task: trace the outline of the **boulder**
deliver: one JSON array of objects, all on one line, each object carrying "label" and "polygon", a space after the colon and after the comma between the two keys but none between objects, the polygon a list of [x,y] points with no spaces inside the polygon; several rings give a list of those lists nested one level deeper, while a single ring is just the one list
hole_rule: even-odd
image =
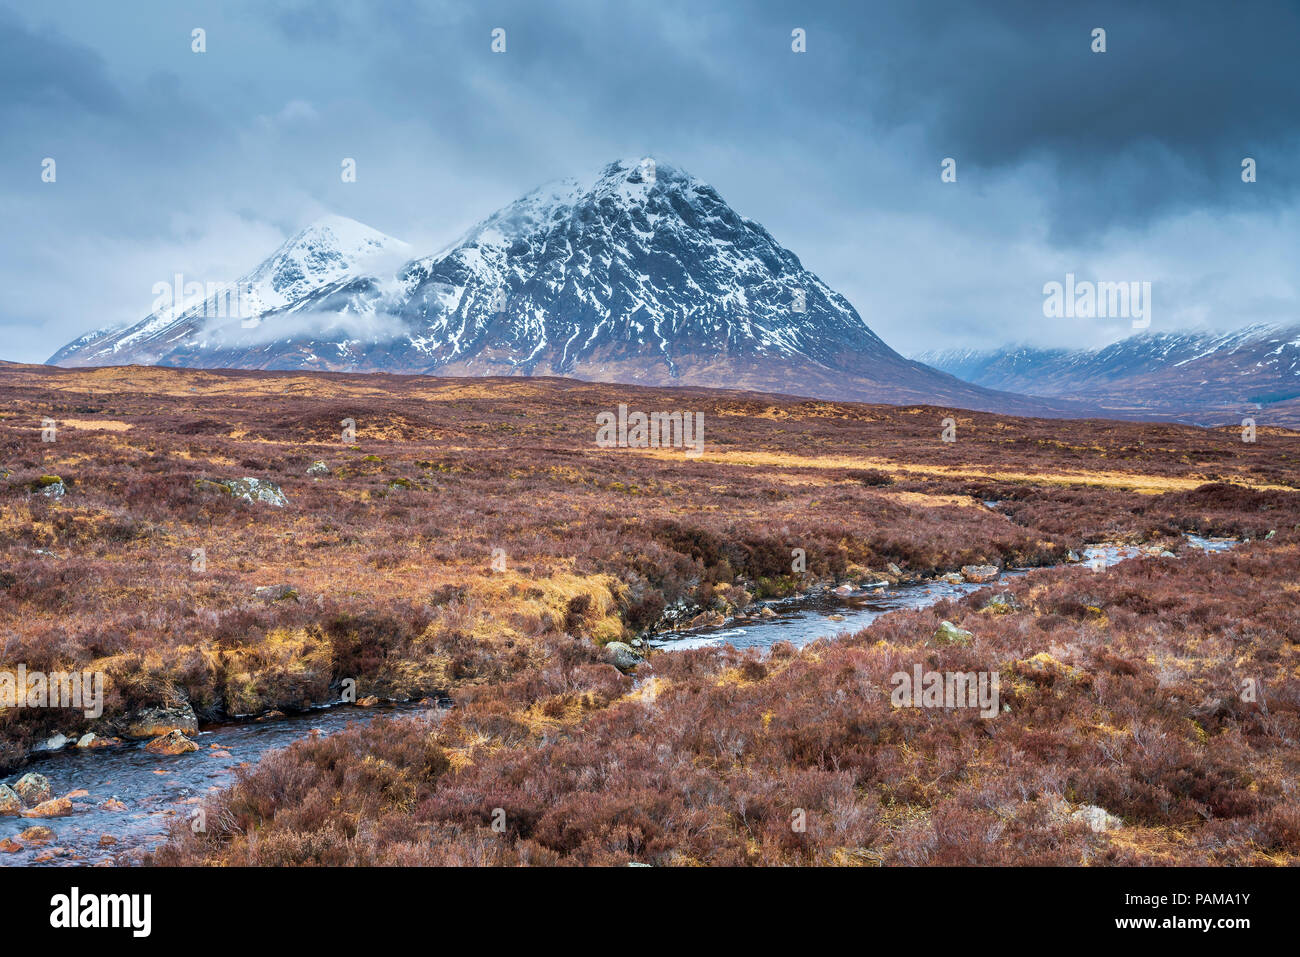
[{"label": "boulder", "polygon": [[25,774],[12,788],[25,805],[32,806],[47,800],[51,797],[51,789],[48,779],[39,773],[32,772]]},{"label": "boulder", "polygon": [[125,737],[133,739],[152,739],[175,729],[187,734],[195,734],[199,731],[197,719],[189,703],[172,707],[158,707],[141,709],[128,723],[123,733]]},{"label": "boulder", "polygon": [[1014,595],[1008,591],[996,595],[979,610],[995,614],[1004,614],[1020,610],[1022,607]]},{"label": "boulder", "polygon": [[327,475],[330,471],[329,466],[324,462],[318,460],[306,469],[306,475],[316,476]]},{"label": "boulder", "polygon": [[114,845],[118,843],[118,840],[112,835],[105,833],[99,838],[98,845],[101,847],[106,847]]},{"label": "boulder", "polygon": [[271,482],[253,477],[247,477],[239,479],[220,480],[198,479],[195,484],[197,488],[223,492],[232,497],[250,504],[263,503],[279,507],[283,507],[289,504],[287,499],[280,487]]},{"label": "boulder", "polygon": [[967,582],[983,584],[995,581],[999,575],[999,570],[995,565],[964,565],[960,570],[962,576]]},{"label": "boulder", "polygon": [[852,586],[844,584],[834,588],[833,593],[838,596],[843,597],[854,595],[854,590]]},{"label": "boulder", "polygon": [[63,749],[72,743],[72,740],[60,733],[56,733],[35,746],[31,749],[35,752],[55,752]]},{"label": "boulder", "polygon": [[51,475],[43,475],[32,483],[32,489],[40,494],[54,498],[62,498],[66,493],[66,487],[64,482],[59,476]]},{"label": "boulder", "polygon": [[294,586],[287,584],[279,584],[275,585],[259,586],[254,589],[254,597],[269,602],[288,600],[298,601],[298,593]]},{"label": "boulder", "polygon": [[1123,825],[1122,819],[1095,805],[1081,805],[1069,814],[1069,820],[1086,824],[1092,832],[1097,833],[1118,829]]},{"label": "boulder", "polygon": [[19,838],[28,844],[44,844],[54,839],[55,833],[52,829],[47,826],[41,825],[36,825],[26,829],[20,833]]},{"label": "boulder", "polygon": [[974,637],[973,633],[959,628],[949,621],[945,620],[940,623],[938,628],[932,637],[931,643],[938,645],[949,645],[970,646]]},{"label": "boulder", "polygon": [[185,736],[181,731],[175,729],[152,740],[145,746],[146,750],[156,754],[171,755],[178,755],[200,750],[198,745]]},{"label": "boulder", "polygon": [[22,817],[33,818],[40,818],[63,817],[72,814],[73,810],[72,802],[65,796],[44,801],[29,809],[22,812]]},{"label": "boulder", "polygon": [[898,577],[902,576],[902,570],[894,563],[889,563],[887,566],[888,573],[893,576]]},{"label": "boulder", "polygon": [[371,695],[360,699],[355,703],[359,707],[368,708],[377,706],[380,702],[380,700],[377,696]]},{"label": "boulder", "polygon": [[628,644],[618,641],[608,642],[604,647],[605,656],[615,667],[624,672],[634,670],[644,659],[639,653]]},{"label": "boulder", "polygon": [[24,804],[16,792],[8,784],[0,784],[0,816],[19,816],[24,808]]},{"label": "boulder", "polygon": [[121,740],[115,737],[104,737],[91,733],[87,733],[77,740],[76,747],[80,749],[92,749],[116,746],[122,744]]},{"label": "boulder", "polygon": [[23,845],[9,838],[0,839],[0,853],[15,853],[24,849]]}]

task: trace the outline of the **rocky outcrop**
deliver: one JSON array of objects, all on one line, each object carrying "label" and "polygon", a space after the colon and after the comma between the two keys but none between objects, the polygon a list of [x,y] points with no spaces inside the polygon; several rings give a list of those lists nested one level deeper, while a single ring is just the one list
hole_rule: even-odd
[{"label": "rocky outcrop", "polygon": [[172,730],[178,730],[188,735],[197,734],[198,730],[197,718],[187,702],[179,706],[146,708],[136,713],[128,722],[122,733],[125,737],[138,740],[155,738]]},{"label": "rocky outcrop", "polygon": [[271,482],[253,477],[246,477],[239,479],[218,480],[200,479],[195,481],[195,488],[221,492],[249,504],[264,503],[283,508],[289,504],[287,498],[280,487]]}]

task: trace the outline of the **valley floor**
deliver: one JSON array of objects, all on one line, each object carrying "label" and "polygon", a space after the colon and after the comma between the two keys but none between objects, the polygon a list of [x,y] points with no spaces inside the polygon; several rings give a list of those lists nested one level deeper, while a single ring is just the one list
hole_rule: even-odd
[{"label": "valley floor", "polygon": [[[179,824],[154,863],[756,863],[760,864],[1291,863],[1299,852],[1300,434],[1268,429],[1244,444],[1237,429],[1027,419],[928,407],[880,407],[693,389],[656,389],[545,380],[6,367],[0,370],[0,669],[102,671],[106,679],[104,716],[30,707],[0,710],[0,761],[15,770],[51,734],[123,736],[145,708],[191,708],[200,723],[332,702],[348,689],[384,700],[449,696],[451,709],[310,738],[269,756],[209,800],[204,832]],[[1150,543],[1155,554],[1100,572],[1073,565],[1045,569],[927,609],[892,613],[851,638],[745,654],[725,647],[678,651],[613,648],[661,628],[716,624],[765,600],[828,584],[923,581],[970,565],[1057,566],[1093,542]],[[702,412],[705,453],[596,447],[596,417],[624,403],[634,410]],[[998,674],[1003,708],[994,718],[966,708],[901,708],[891,702],[891,679],[920,665],[926,671]],[[1185,533],[1249,540],[1228,553],[1206,556],[1181,546]],[[250,502],[225,481],[256,478]]]}]

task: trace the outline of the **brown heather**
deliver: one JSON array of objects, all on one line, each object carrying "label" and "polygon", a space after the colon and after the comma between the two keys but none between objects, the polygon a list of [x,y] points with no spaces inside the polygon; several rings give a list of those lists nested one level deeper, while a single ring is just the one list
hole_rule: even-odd
[{"label": "brown heather", "polygon": [[[455,708],[304,741],[267,757],[214,799],[205,836],[178,829],[157,863],[726,863],[863,864],[1292,863],[1300,850],[1297,639],[1300,635],[1300,435],[1264,429],[1253,446],[1229,429],[1021,419],[935,408],[889,408],[699,390],[662,390],[550,380],[443,380],[414,377],[202,372],[141,368],[75,371],[0,367],[0,577],[0,668],[105,670],[108,722],[144,705],[190,700],[203,721],[330,700],[349,676],[361,693],[400,698],[449,693]],[[1182,558],[1137,560],[1100,574],[1076,567],[1043,569],[1008,586],[1023,608],[1000,615],[979,611],[992,593],[885,618],[857,636],[758,657],[724,649],[653,654],[631,679],[604,662],[599,643],[632,636],[681,599],[721,615],[752,600],[895,565],[920,576],[985,562],[1040,566],[1102,539],[1168,543]],[[1007,712],[987,721],[974,712],[891,708],[889,676],[918,662],[930,670],[998,670]],[[634,409],[703,411],[707,454],[595,448],[595,415],[623,401]],[[12,709],[0,714],[0,760],[16,765],[37,736],[94,728],[80,714]],[[288,507],[241,503],[195,482],[249,476],[281,485]],[[1125,826],[1099,835],[1061,815],[1059,801],[1102,806]],[[1255,538],[1230,554],[1202,556],[1176,544],[1183,532]],[[941,618],[975,633],[972,647],[925,647]],[[298,599],[263,602],[254,587],[291,583]],[[68,494],[49,498],[34,483],[58,475]],[[44,416],[61,422],[56,443],[39,441]],[[790,573],[790,550],[806,549],[808,574]],[[957,443],[940,442],[941,418],[957,418]],[[340,443],[341,419],[357,420],[355,445]],[[190,571],[190,551],[206,549],[207,573]],[[1239,695],[1246,678],[1260,683],[1258,702]],[[504,549],[508,570],[492,572],[492,549]],[[331,468],[319,481],[305,472],[319,458]],[[789,826],[796,808],[807,814],[803,833]],[[504,809],[505,832],[492,830],[494,808]]]}]

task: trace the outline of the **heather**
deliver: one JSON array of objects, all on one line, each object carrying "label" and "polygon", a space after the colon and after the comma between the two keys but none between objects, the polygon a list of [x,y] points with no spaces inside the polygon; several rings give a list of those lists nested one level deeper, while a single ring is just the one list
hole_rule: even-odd
[{"label": "heather", "polygon": [[[1252,446],[1231,429],[1026,419],[927,407],[881,407],[695,389],[665,390],[541,379],[463,380],[392,376],[8,367],[0,370],[0,667],[104,672],[104,718],[42,708],[0,712],[0,762],[13,766],[49,734],[111,733],[142,707],[189,703],[202,723],[335,701],[349,679],[360,695],[401,700],[449,696],[451,710],[317,740],[268,758],[220,800],[232,828],[179,844],[172,859],[323,861],[482,861],[943,862],[957,851],[924,843],[936,820],[1011,836],[992,843],[1025,860],[1128,859],[1089,833],[1061,842],[1056,800],[1105,807],[1148,836],[1139,857],[1169,841],[1190,861],[1292,853],[1285,807],[1289,643],[1294,633],[1296,435],[1263,427]],[[1044,567],[1103,540],[1157,544],[1182,556],[1102,573],[1045,569],[1013,589],[1076,587],[1002,617],[966,605],[891,616],[854,640],[754,659],[729,651],[654,653],[629,677],[612,666],[601,646],[665,624],[715,624],[768,598],[849,580],[918,581],[971,564]],[[946,618],[975,634],[972,648],[925,649],[923,662],[1008,668],[1003,686],[1017,710],[994,720],[890,710],[886,680]],[[618,406],[703,412],[705,454],[595,447],[596,414]],[[1252,666],[1267,692],[1258,714],[1231,702],[1179,724],[1179,708],[1195,709]],[[1196,557],[1181,542],[1184,532],[1254,540],[1232,556]],[[1042,651],[1090,675],[1067,687],[1017,665]],[[282,490],[287,505],[242,500],[220,484],[248,477]],[[1123,757],[1123,773],[1094,758],[1107,747]],[[1016,775],[1038,761],[1044,777],[1031,788]],[[956,417],[957,442],[940,441],[941,419]],[[792,808],[808,813],[807,831],[789,829]],[[42,419],[59,423],[55,442],[41,442]],[[507,831],[490,829],[495,807],[504,808]],[[1131,594],[1089,593],[1129,580]],[[1123,659],[1119,672],[1099,658],[1104,647]],[[1158,772],[1196,758],[1195,770]]]},{"label": "heather", "polygon": [[[303,864],[861,864],[865,865],[1114,864],[1293,864],[1300,849],[1295,783],[1300,764],[1296,629],[1300,620],[1300,547],[1293,533],[1284,545],[1257,543],[1230,554],[1141,559],[1098,574],[1083,568],[1045,570],[1010,586],[1020,610],[987,608],[991,590],[924,611],[894,614],[855,636],[796,649],[778,645],[766,659],[724,648],[658,654],[631,679],[576,655],[557,654],[534,678],[464,695],[450,712],[349,730],[271,755],[213,801],[221,827],[199,836],[179,828],[158,863]],[[988,721],[969,711],[891,708],[888,676],[918,663],[945,670],[995,669],[1001,674],[1003,713]],[[928,646],[937,623],[946,618],[977,636],[970,648]],[[1065,811],[1083,805],[1099,806],[1124,824],[1099,834]],[[1255,701],[1242,700],[1247,679],[1261,690]]]}]

